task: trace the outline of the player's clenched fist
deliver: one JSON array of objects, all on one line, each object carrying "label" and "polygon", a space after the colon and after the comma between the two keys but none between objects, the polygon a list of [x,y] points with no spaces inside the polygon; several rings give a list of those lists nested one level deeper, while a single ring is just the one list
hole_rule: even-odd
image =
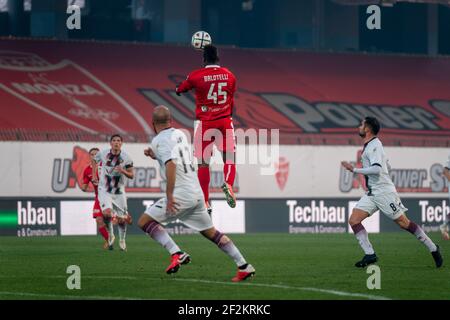
[{"label": "player's clenched fist", "polygon": [[148,148],[144,150],[144,155],[156,160],[156,157],[152,149],[150,148]]},{"label": "player's clenched fist", "polygon": [[119,173],[122,174],[126,171],[119,165],[114,167],[114,171]]},{"label": "player's clenched fist", "polygon": [[343,167],[352,172],[353,172],[354,168],[351,164],[345,161],[342,161],[341,163]]}]

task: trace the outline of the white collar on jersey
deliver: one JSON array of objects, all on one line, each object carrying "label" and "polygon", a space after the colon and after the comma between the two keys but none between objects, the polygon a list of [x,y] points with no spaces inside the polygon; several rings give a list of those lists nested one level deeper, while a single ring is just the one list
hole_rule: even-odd
[{"label": "white collar on jersey", "polygon": [[220,68],[220,65],[206,65],[205,68]]}]

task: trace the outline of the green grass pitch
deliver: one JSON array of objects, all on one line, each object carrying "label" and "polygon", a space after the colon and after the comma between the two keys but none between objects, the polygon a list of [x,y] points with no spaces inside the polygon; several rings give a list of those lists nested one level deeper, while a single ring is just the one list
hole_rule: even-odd
[{"label": "green grass pitch", "polygon": [[[234,263],[213,244],[199,235],[174,236],[180,247],[191,255],[192,263],[181,268],[177,274],[170,276],[163,273],[170,260],[166,251],[146,235],[128,235],[128,252],[118,251],[118,240],[114,251],[103,250],[101,237],[90,236],[79,237],[29,238],[1,237],[0,242],[0,299],[225,299],[375,299],[379,298],[398,299],[450,299],[450,243],[443,242],[437,234],[431,234],[432,238],[440,244],[445,266],[437,270],[430,254],[411,234],[399,232],[369,235],[380,260],[378,264],[381,271],[381,290],[368,290],[366,284],[368,276],[365,269],[358,269],[353,266],[354,262],[362,257],[362,252],[353,235],[315,235],[259,234],[231,235],[231,237],[257,271],[256,276],[249,281],[237,284],[230,281],[236,270]],[[81,269],[81,290],[68,290],[66,284],[68,275],[65,271],[69,265],[78,265]]]}]

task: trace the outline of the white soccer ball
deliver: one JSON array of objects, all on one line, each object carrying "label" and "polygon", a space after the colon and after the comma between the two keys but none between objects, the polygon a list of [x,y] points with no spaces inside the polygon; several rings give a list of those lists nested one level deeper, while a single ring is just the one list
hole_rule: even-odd
[{"label": "white soccer ball", "polygon": [[198,50],[202,50],[206,45],[210,45],[212,42],[211,36],[205,31],[198,31],[194,33],[192,37],[191,44],[194,48]]}]

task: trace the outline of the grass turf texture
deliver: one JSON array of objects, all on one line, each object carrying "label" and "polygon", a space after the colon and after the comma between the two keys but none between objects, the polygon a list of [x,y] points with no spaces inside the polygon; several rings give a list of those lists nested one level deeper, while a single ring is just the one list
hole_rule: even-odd
[{"label": "grass turf texture", "polygon": [[[440,243],[445,265],[440,269],[436,269],[430,253],[413,237],[406,232],[369,235],[380,260],[378,264],[381,270],[381,290],[369,290],[366,286],[368,275],[365,269],[357,269],[352,265],[364,255],[352,234],[332,235],[325,234],[319,235],[260,234],[230,235],[234,241],[257,271],[253,279],[237,284],[230,281],[236,270],[234,263],[212,243],[199,235],[175,236],[177,243],[192,256],[192,263],[181,267],[177,274],[170,276],[163,273],[169,262],[169,256],[161,246],[145,235],[128,235],[128,252],[119,251],[117,237],[114,251],[103,250],[101,237],[66,237],[28,238],[0,237],[0,299],[75,299],[79,298],[96,299],[107,298],[154,299],[365,299],[378,296],[393,299],[450,299],[450,243],[444,243],[437,234],[431,234],[432,239]],[[68,290],[66,286],[67,277],[66,270],[69,265],[78,265],[81,269],[81,290]],[[349,295],[354,293],[370,295],[370,297]]]}]

